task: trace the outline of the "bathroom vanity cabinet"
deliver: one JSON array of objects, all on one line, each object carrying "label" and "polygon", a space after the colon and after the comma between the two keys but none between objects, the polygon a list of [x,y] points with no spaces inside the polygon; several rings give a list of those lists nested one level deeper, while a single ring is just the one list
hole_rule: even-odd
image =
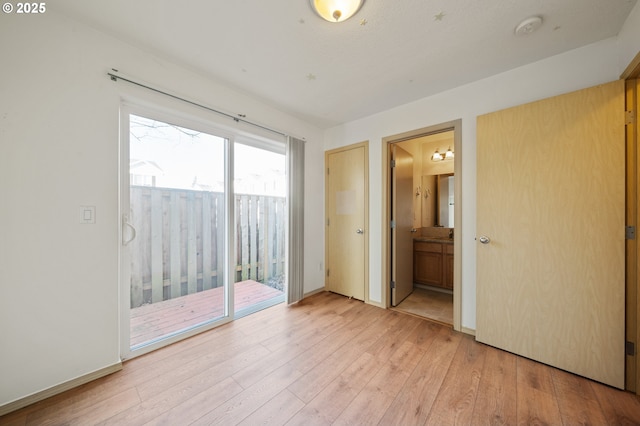
[{"label": "bathroom vanity cabinet", "polygon": [[454,261],[453,248],[453,241],[423,238],[414,239],[414,270],[413,274],[414,282],[417,283],[449,289],[453,289],[453,265]]}]

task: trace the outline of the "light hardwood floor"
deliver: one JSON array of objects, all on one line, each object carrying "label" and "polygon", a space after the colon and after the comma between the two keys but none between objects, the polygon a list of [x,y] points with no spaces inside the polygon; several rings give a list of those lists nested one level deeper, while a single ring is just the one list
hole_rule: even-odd
[{"label": "light hardwood floor", "polygon": [[419,287],[415,287],[412,293],[396,307],[393,309],[395,310],[426,318],[447,325],[453,326],[453,294]]},{"label": "light hardwood floor", "polygon": [[475,342],[470,336],[455,332],[451,328],[398,312],[378,308],[326,292],[312,296],[294,306],[279,305],[173,345],[126,362],[122,371],[12,413],[0,419],[1,425],[93,425],[136,425],[149,424],[184,425],[287,424],[292,425],[353,424],[407,425],[420,424],[555,424],[640,424],[640,402],[635,396]]}]

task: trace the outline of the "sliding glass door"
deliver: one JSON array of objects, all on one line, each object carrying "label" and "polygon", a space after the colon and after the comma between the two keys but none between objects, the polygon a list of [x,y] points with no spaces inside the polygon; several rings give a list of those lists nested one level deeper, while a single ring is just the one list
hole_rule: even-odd
[{"label": "sliding glass door", "polygon": [[122,118],[123,127],[121,165],[121,207],[122,221],[121,254],[123,358],[138,355],[285,300],[285,285],[287,207],[285,145],[280,142],[212,130],[198,122],[179,120],[158,113],[125,108]]},{"label": "sliding glass door", "polygon": [[129,265],[129,348],[133,351],[228,316],[228,290],[225,277],[227,244],[225,236],[227,189],[225,167],[225,154],[229,145],[228,139],[160,120],[129,114],[129,141],[128,152],[129,186],[128,209],[123,216],[123,243],[127,249]]},{"label": "sliding glass door", "polygon": [[286,178],[285,148],[283,144],[258,144],[248,141],[235,143],[234,148],[234,225],[236,243],[234,277],[234,295],[235,317],[243,316],[285,300],[285,274]]}]

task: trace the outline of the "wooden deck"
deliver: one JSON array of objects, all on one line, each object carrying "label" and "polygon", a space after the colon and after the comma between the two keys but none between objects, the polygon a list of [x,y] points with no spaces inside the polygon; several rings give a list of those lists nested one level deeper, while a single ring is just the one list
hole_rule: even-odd
[{"label": "wooden deck", "polygon": [[[131,310],[130,325],[131,329],[130,342],[132,347],[152,340],[202,323],[220,317],[224,316],[224,307],[223,288],[220,287],[157,303],[144,305]],[[234,290],[234,302],[236,312],[246,308],[284,294],[281,291],[252,280],[235,283]]]}]

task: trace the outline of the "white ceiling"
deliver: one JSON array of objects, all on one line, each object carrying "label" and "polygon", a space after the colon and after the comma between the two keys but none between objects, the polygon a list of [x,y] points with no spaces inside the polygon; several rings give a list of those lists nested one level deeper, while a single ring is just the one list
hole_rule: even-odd
[{"label": "white ceiling", "polygon": [[[617,35],[637,0],[366,0],[361,10],[350,20],[337,24],[321,20],[311,9],[307,0],[114,0],[104,1],[58,0],[48,6],[139,47],[264,100],[282,110],[324,128],[382,111],[553,55]],[[516,36],[513,31],[520,21],[533,15],[541,15],[544,24],[537,32],[524,36]]]}]

